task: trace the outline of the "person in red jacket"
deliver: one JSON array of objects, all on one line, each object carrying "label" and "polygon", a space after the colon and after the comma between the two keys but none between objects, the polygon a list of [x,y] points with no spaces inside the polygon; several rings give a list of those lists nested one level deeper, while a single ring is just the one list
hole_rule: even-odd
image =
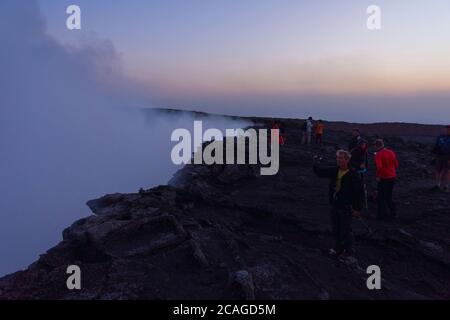
[{"label": "person in red jacket", "polygon": [[377,150],[375,157],[376,173],[376,177],[378,184],[378,210],[377,219],[383,219],[388,217],[387,212],[387,208],[389,208],[391,216],[395,217],[397,213],[395,204],[393,200],[393,191],[397,175],[397,170],[399,166],[398,160],[396,154],[391,150],[385,147],[384,142],[381,138],[375,141],[375,146]]},{"label": "person in red jacket", "polygon": [[[284,145],[286,140],[286,136],[284,128],[282,125],[280,121],[275,121],[273,124],[271,129],[274,130],[279,130],[279,145]],[[269,138],[269,145],[270,143],[270,136]]]}]

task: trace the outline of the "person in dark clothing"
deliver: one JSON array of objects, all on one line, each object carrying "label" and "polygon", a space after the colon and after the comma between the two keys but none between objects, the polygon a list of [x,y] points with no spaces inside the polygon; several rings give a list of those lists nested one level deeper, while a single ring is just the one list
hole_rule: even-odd
[{"label": "person in dark clothing", "polygon": [[320,168],[320,159],[314,157],[314,171],[317,176],[330,179],[329,186],[329,201],[332,207],[331,212],[332,231],[335,238],[335,248],[330,250],[330,253],[336,255],[352,256],[354,254],[352,226],[352,217],[360,215],[362,200],[362,185],[360,177],[357,171],[349,166],[349,162],[351,157],[350,153],[344,150],[337,151],[337,166],[325,168]]},{"label": "person in dark clothing", "polygon": [[449,192],[450,174],[450,125],[447,125],[445,133],[439,136],[436,141],[435,145],[433,149],[435,168],[436,185],[434,189],[437,190],[441,190],[445,192]]},{"label": "person in dark clothing", "polygon": [[360,131],[358,128],[354,128],[352,131],[352,138],[349,144],[348,149],[351,153],[353,149],[357,147],[359,143],[362,139]]},{"label": "person in dark clothing", "polygon": [[314,126],[313,119],[312,117],[309,117],[303,124],[301,129],[302,133],[302,144],[311,144],[312,130]]},{"label": "person in dark clothing", "polygon": [[360,175],[363,186],[364,197],[364,201],[366,210],[368,209],[368,194],[365,175],[366,175],[368,168],[368,149],[369,145],[367,141],[363,139],[360,139],[357,147],[354,148],[351,152],[350,167],[358,171]]},{"label": "person in dark clothing", "polygon": [[368,166],[368,143],[364,139],[360,139],[357,146],[352,150],[351,149],[351,154],[350,167],[351,167],[359,171],[364,172],[367,170]]}]

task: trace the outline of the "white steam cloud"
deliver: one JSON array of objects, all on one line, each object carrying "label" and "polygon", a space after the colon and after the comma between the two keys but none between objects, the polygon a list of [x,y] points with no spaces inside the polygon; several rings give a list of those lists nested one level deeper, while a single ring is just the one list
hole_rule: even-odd
[{"label": "white steam cloud", "polygon": [[[0,217],[0,275],[16,271],[32,262],[43,252],[61,239],[61,231],[75,220],[90,213],[84,202],[107,193],[122,192],[135,192],[141,187],[146,188],[167,182],[177,168],[170,161],[170,133],[177,127],[192,127],[192,119],[186,116],[175,119],[160,118],[147,122],[140,111],[122,107],[144,105],[149,103],[138,91],[135,84],[120,72],[120,62],[112,44],[107,41],[99,41],[76,48],[69,48],[60,44],[46,33],[45,23],[40,15],[37,1],[1,0],[0,5]],[[223,118],[222,123],[206,123],[205,127],[213,125],[218,128],[233,127],[237,124]]]}]

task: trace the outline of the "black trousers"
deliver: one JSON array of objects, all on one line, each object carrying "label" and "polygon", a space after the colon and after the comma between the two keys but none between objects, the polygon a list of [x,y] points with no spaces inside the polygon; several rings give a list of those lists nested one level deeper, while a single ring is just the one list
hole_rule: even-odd
[{"label": "black trousers", "polygon": [[396,216],[396,208],[395,204],[393,200],[393,191],[395,183],[395,178],[391,179],[381,179],[378,183],[377,190],[378,188],[378,218],[384,218],[388,216],[387,208],[392,216]]},{"label": "black trousers", "polygon": [[352,254],[354,253],[353,244],[352,219],[352,215],[350,207],[345,207],[333,205],[331,212],[332,231],[335,239],[335,249],[338,254],[342,253],[345,250],[347,253]]}]

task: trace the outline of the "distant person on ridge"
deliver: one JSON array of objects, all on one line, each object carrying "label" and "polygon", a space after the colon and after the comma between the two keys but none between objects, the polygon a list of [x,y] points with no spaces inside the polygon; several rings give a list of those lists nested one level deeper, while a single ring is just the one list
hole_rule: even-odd
[{"label": "distant person on ridge", "polygon": [[397,175],[397,170],[399,166],[396,154],[391,150],[385,147],[384,142],[381,138],[375,141],[375,146],[377,150],[375,157],[376,173],[376,179],[378,183],[378,206],[377,219],[383,219],[387,218],[387,208],[389,208],[391,217],[395,217],[397,214],[396,207],[393,200],[393,191]]},{"label": "distant person on ridge", "polygon": [[302,144],[310,144],[311,142],[312,130],[314,126],[312,117],[310,117],[303,123],[302,130]]},{"label": "distant person on ridge", "polygon": [[360,140],[362,140],[361,134],[359,129],[358,128],[354,128],[352,131],[352,138],[349,144],[348,149],[351,153],[352,151],[352,150],[358,146]]},{"label": "distant person on ridge", "polygon": [[315,132],[315,143],[321,145],[323,144],[323,137],[325,126],[322,120],[319,120],[317,124],[316,123]]},{"label": "distant person on ridge", "polygon": [[439,191],[442,187],[442,191],[447,192],[449,191],[450,173],[450,125],[446,125],[446,134],[441,134],[437,139],[433,150],[433,154],[435,155],[436,184],[437,185],[433,188]]},{"label": "distant person on ridge", "polygon": [[280,145],[284,145],[286,143],[287,137],[286,131],[284,126],[281,121],[278,121],[280,133]]},{"label": "distant person on ridge", "polygon": [[360,214],[362,202],[362,185],[360,177],[356,170],[349,167],[349,162],[351,157],[350,153],[344,150],[340,150],[336,152],[337,166],[325,168],[320,168],[320,158],[314,156],[314,171],[317,176],[329,179],[329,200],[332,207],[331,212],[332,231],[335,238],[335,248],[330,249],[330,254],[346,258],[352,257],[354,253],[352,227],[352,217]]},{"label": "distant person on ridge", "polygon": [[[279,143],[280,145],[284,145],[286,140],[286,137],[285,130],[280,121],[275,121],[273,124],[271,129],[278,130],[279,130]],[[270,142],[270,136],[269,138],[269,144]]]}]

